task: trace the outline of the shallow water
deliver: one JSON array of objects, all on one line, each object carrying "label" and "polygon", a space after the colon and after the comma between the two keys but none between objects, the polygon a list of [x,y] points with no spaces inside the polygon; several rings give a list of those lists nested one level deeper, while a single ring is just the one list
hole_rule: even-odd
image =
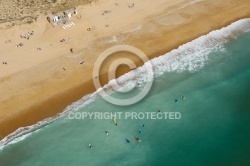
[{"label": "shallow water", "polygon": [[[201,69],[192,71],[176,71],[168,72],[156,78],[149,94],[142,101],[130,106],[121,107],[110,104],[100,98],[90,104],[79,109],[77,112],[155,112],[159,109],[162,112],[181,112],[181,119],[177,120],[171,120],[121,119],[117,119],[118,126],[115,126],[112,119],[102,120],[92,120],[88,119],[80,120],[70,120],[67,116],[59,119],[36,132],[32,133],[23,140],[5,147],[0,153],[0,166],[34,166],[51,165],[55,166],[70,165],[78,166],[83,165],[91,166],[102,165],[148,165],[152,166],[159,165],[190,165],[194,166],[207,165],[250,165],[250,146],[249,142],[250,138],[250,64],[250,33],[245,33],[237,39],[223,45],[222,49],[214,49],[207,57],[205,64]],[[140,136],[141,143],[136,142],[134,136]],[[136,89],[128,95],[138,93],[141,89]],[[93,145],[94,149],[90,150],[88,147],[89,142]],[[144,132],[141,134],[137,133],[139,128]],[[105,135],[105,130],[109,130],[109,136]],[[129,139],[131,143],[126,143],[125,138]],[[186,96],[185,100],[181,99],[180,96]],[[120,94],[112,94],[116,97]],[[173,102],[176,98],[179,102]],[[143,123],[144,127],[139,126]]]}]

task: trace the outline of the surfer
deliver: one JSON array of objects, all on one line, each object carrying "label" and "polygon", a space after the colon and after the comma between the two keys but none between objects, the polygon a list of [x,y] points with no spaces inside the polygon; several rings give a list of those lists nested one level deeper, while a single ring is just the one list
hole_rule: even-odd
[{"label": "surfer", "polygon": [[127,143],[131,143],[130,142],[126,137],[125,140]]},{"label": "surfer", "polygon": [[141,129],[138,130],[140,135],[141,133],[142,135],[142,130]]},{"label": "surfer", "polygon": [[117,126],[117,123],[116,118],[115,116],[114,120],[113,120],[115,125]]},{"label": "surfer", "polygon": [[105,131],[106,135],[109,135],[108,131],[106,129]]},{"label": "surfer", "polygon": [[137,142],[141,142],[142,141],[138,138],[140,137],[135,136],[135,138]]},{"label": "surfer", "polygon": [[90,143],[89,145],[89,148],[92,149],[93,149],[93,147]]},{"label": "surfer", "polygon": [[144,124],[140,124],[141,128],[142,127],[146,126]]}]

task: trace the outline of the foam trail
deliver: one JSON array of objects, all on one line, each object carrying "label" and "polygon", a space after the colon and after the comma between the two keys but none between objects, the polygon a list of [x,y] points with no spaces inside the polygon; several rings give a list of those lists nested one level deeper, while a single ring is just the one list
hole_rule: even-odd
[{"label": "foam trail", "polygon": [[57,119],[66,115],[70,112],[75,111],[84,106],[91,103],[92,102],[96,99],[97,95],[92,95],[90,94],[83,97],[83,98],[73,103],[65,108],[63,112],[53,117],[48,118],[37,123],[33,125],[25,127],[21,127],[19,128],[14,132],[10,134],[0,141],[0,150],[1,150],[6,146],[10,144],[14,144],[15,143],[23,140],[27,137],[33,132],[35,132],[43,127],[47,126],[48,125],[57,120]]},{"label": "foam trail", "polygon": [[[250,19],[243,19],[233,23],[227,27],[221,28],[223,29],[213,31],[206,35],[200,37],[192,41],[181,46],[177,49],[175,49],[164,55],[150,60],[152,64],[154,71],[155,78],[156,77],[161,75],[165,72],[174,72],[172,71],[179,72],[186,71],[193,72],[198,70],[202,68],[206,63],[208,59],[208,55],[213,51],[225,51],[222,45],[226,43],[234,39],[235,39],[242,34],[246,32],[250,31]],[[116,87],[123,86],[130,86],[135,79],[142,84],[146,82],[148,78],[147,74],[146,65],[144,65],[135,70],[127,73],[115,80],[112,80],[106,85],[102,88],[99,89],[97,93],[101,94],[101,91],[105,91],[107,94],[111,94],[113,91],[117,90]],[[117,86],[114,84],[118,84]]]},{"label": "foam trail", "polygon": [[[210,53],[216,49],[222,50],[223,48],[222,44],[226,43],[244,33],[250,31],[250,18],[246,19],[243,19],[233,23],[227,27],[217,30],[213,31],[207,35],[202,36],[190,42],[185,44],[174,50],[162,56],[153,59],[147,63],[152,63],[156,77],[163,74],[165,72],[175,71],[176,72],[188,71],[192,72],[198,70],[204,66],[208,58],[209,53]],[[95,92],[91,94],[85,96],[81,99],[68,106],[63,112],[54,117],[48,118],[33,125],[32,126],[22,127],[18,129],[0,141],[0,149],[3,149],[6,145],[20,141],[24,139],[31,133],[53,122],[59,118],[65,116],[68,112],[75,111],[80,108],[92,102],[98,98],[101,91],[105,90],[105,91],[110,93],[115,92],[113,88],[117,83],[121,86],[129,86],[135,79],[139,82],[144,83],[142,82],[148,81],[144,79],[147,74],[146,65],[145,65],[123,75],[116,80],[112,80],[106,85]]]}]

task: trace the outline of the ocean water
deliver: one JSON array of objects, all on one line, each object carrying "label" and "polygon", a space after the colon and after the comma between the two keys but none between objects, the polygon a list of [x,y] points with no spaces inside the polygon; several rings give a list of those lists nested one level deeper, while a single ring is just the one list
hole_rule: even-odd
[{"label": "ocean water", "polygon": [[[250,166],[250,41],[250,32],[238,34],[239,27],[233,26],[234,30],[231,30],[227,37],[223,36],[223,40],[216,41],[214,38],[201,44],[199,48],[191,42],[190,47],[184,46],[172,52],[176,54],[171,59],[171,53],[152,62],[156,64],[154,69],[157,74],[150,92],[143,100],[133,105],[123,107],[110,104],[101,98],[96,99],[88,104],[78,108],[74,113],[93,112],[158,112],[178,112],[182,115],[180,119],[133,119],[117,118],[117,127],[111,119],[94,120],[89,118],[83,119],[70,119],[66,114],[45,125],[41,125],[25,135],[24,132],[19,131],[12,135],[22,135],[10,141],[2,140],[2,149],[0,153],[0,166],[81,166],[119,165],[150,166],[181,166],[185,165],[196,166],[219,166],[223,165],[232,166]],[[126,95],[115,93],[111,95],[119,98],[128,97],[140,92],[141,88],[137,88]],[[227,30],[221,30],[211,35],[221,39],[222,38],[215,35]],[[135,139],[136,135],[142,140],[139,144]],[[89,149],[88,144],[93,144],[93,149]],[[143,130],[142,134],[138,133],[138,129]],[[125,142],[125,138],[129,139],[130,143]],[[107,129],[110,135],[104,134]],[[178,54],[181,49],[184,53]],[[142,128],[140,124],[146,124]],[[185,99],[180,98],[185,95]]]}]

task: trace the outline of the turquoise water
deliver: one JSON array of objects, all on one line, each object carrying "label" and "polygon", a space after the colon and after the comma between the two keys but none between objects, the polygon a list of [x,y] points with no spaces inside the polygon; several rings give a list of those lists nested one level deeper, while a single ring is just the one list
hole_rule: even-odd
[{"label": "turquoise water", "polygon": [[[224,51],[214,51],[210,53],[205,66],[198,71],[190,72],[186,71],[182,72],[169,72],[157,77],[149,94],[140,102],[134,105],[123,107],[113,105],[100,98],[88,105],[81,108],[78,112],[99,112],[103,111],[112,112],[154,112],[159,109],[163,112],[168,112],[172,111],[181,113],[181,119],[177,120],[171,120],[121,119],[117,119],[118,126],[115,126],[112,119],[104,120],[71,120],[67,117],[61,118],[26,137],[25,139],[16,143],[6,146],[0,153],[0,166],[66,166],[70,165],[77,166],[83,165],[88,166],[94,166],[107,165],[114,166],[119,165],[148,166],[181,166],[185,165],[196,166],[219,166],[224,165],[231,166],[250,166],[250,160],[250,73],[250,33],[244,33],[238,39],[224,45]],[[136,142],[134,138],[136,135],[140,137],[141,143]],[[94,147],[91,151],[88,146],[90,142]],[[137,133],[139,128],[144,132],[141,134]],[[109,130],[109,135],[105,135],[105,130]],[[129,139],[131,143],[126,143],[125,138]],[[181,99],[180,96],[185,96],[185,100]],[[142,123],[146,125],[143,127],[139,126]],[[130,95],[137,92],[135,89]],[[176,98],[179,102],[173,102]]]}]

